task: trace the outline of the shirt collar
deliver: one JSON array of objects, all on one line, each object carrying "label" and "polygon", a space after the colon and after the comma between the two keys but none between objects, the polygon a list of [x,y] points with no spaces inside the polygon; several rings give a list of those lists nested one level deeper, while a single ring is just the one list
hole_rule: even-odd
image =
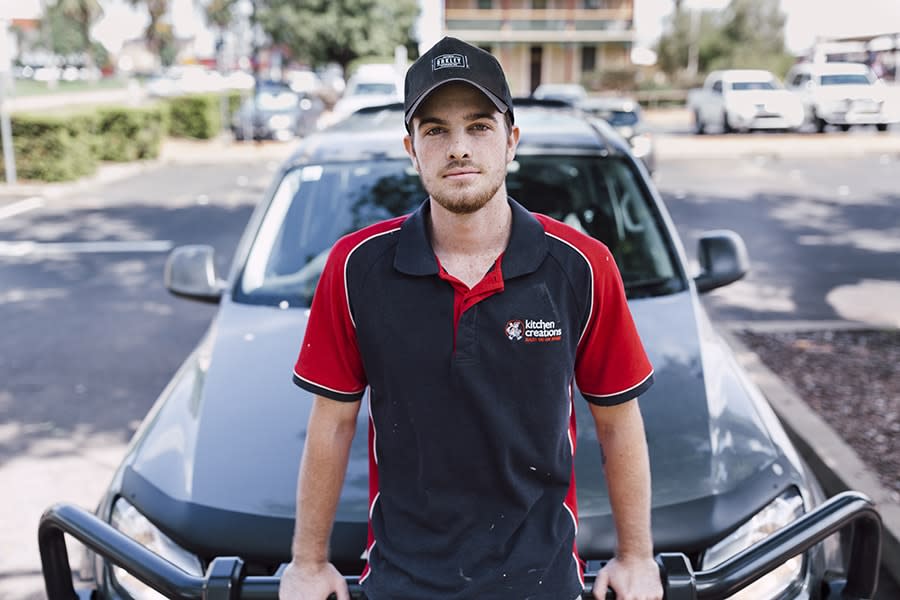
[{"label": "shirt collar", "polygon": [[[502,271],[504,280],[534,272],[543,261],[548,251],[548,246],[543,226],[532,214],[512,198],[508,198],[512,213],[512,229],[509,243],[503,254]],[[394,266],[398,271],[410,275],[418,276],[437,275],[438,265],[429,237],[427,224],[430,211],[430,201],[426,200],[420,207],[405,220],[401,226]]]}]

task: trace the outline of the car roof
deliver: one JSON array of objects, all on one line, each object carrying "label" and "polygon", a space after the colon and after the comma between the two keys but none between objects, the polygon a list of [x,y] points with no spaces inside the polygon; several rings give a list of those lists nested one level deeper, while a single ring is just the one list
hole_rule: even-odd
[{"label": "car roof", "polygon": [[621,96],[598,96],[585,99],[578,104],[579,108],[593,110],[613,110],[631,112],[639,111],[639,103],[632,98]]},{"label": "car roof", "polygon": [[807,71],[816,74],[853,73],[865,74],[869,72],[869,67],[862,63],[844,62],[830,62],[826,63],[802,63],[794,66],[791,71]]},{"label": "car roof", "polygon": [[724,80],[731,81],[768,81],[774,79],[775,77],[770,71],[757,69],[733,69],[719,72],[719,76]]},{"label": "car roof", "polygon": [[[405,134],[402,103],[363,108],[334,126],[305,138],[287,161],[287,166],[317,162],[346,162],[363,160],[408,158],[401,139]],[[628,154],[628,150],[614,130],[601,121],[591,118],[563,103],[520,99],[514,106],[516,123],[522,130],[518,152],[528,154],[544,152],[555,153],[571,152],[578,154]]]}]

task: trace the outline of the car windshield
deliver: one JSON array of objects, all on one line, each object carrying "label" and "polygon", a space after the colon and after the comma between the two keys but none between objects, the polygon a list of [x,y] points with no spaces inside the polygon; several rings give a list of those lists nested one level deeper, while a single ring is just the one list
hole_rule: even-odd
[{"label": "car windshield", "polygon": [[367,82],[369,83],[358,83],[349,95],[390,95],[396,93],[396,86],[392,83]]},{"label": "car windshield", "polygon": [[781,88],[774,81],[737,81],[732,83],[732,89],[736,91],[765,90],[772,90]]},{"label": "car windshield", "polygon": [[620,127],[633,126],[638,124],[639,119],[637,113],[632,111],[620,110],[597,109],[588,111],[592,114],[604,120],[614,127]]},{"label": "car windshield", "polygon": [[[282,304],[308,306],[331,247],[340,236],[375,222],[412,212],[427,198],[415,170],[406,159],[306,165],[287,171],[276,190],[257,233],[234,293],[236,302],[277,305]],[[603,241],[611,250],[621,271],[629,297],[664,295],[685,288],[671,258],[670,248],[644,190],[626,160],[618,157],[525,155],[517,157],[509,166],[507,184],[509,194],[532,211],[545,213]]]},{"label": "car windshield", "polygon": [[842,74],[821,75],[821,85],[825,86],[834,85],[869,85],[871,82],[867,76],[861,73],[857,74],[851,74],[846,73]]}]

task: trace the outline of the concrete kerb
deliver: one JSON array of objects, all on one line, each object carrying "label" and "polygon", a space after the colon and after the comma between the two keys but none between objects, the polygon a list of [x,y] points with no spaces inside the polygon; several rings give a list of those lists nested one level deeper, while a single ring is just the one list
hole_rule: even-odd
[{"label": "concrete kerb", "polygon": [[790,386],[763,364],[762,360],[740,340],[736,334],[737,328],[720,328],[720,332],[750,376],[762,390],[800,452],[817,476],[828,494],[832,495],[847,490],[855,490],[866,494],[877,506],[883,520],[882,565],[894,581],[900,581],[900,505],[849,445],[814,411],[804,402]]}]

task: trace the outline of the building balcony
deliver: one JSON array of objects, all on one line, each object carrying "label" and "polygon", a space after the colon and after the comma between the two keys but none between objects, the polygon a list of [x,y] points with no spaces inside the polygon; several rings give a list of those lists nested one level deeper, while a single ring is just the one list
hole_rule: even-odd
[{"label": "building balcony", "polygon": [[635,36],[632,7],[614,9],[446,9],[445,14],[445,29],[449,33],[474,43],[487,42],[524,42],[529,43],[552,42],[632,42]]}]

